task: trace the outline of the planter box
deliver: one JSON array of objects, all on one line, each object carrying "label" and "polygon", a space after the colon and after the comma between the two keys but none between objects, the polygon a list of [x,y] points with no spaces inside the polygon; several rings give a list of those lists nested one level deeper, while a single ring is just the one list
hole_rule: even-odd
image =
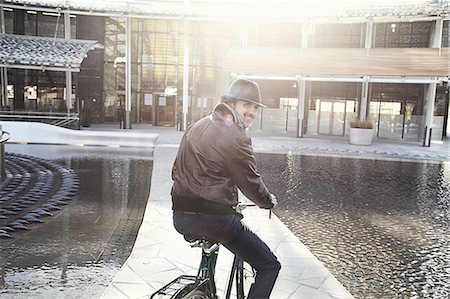
[{"label": "planter box", "polygon": [[372,143],[374,129],[354,128],[350,128],[349,136],[349,140],[350,144],[359,145],[371,145]]}]

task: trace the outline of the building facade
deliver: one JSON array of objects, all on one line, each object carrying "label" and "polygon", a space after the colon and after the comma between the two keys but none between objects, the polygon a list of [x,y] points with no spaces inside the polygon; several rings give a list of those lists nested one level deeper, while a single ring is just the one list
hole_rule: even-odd
[{"label": "building facade", "polygon": [[[163,18],[149,15],[107,16],[105,12],[90,13],[70,11],[70,35],[79,39],[96,40],[104,47],[90,52],[82,64],[80,73],[72,73],[72,111],[79,112],[83,105],[92,106],[93,122],[121,122],[130,104],[130,123],[146,123],[158,126],[176,126],[185,119],[189,124],[208,114],[233,78],[244,77],[254,79],[261,87],[264,103],[268,106],[258,117],[252,130],[292,136],[317,135],[344,136],[348,134],[350,120],[362,116],[373,120],[378,138],[419,141],[426,137],[426,129],[432,127],[431,140],[441,140],[447,135],[449,108],[448,78],[450,74],[448,61],[449,29],[448,4],[444,1],[433,1],[438,10],[428,12],[415,8],[413,13],[405,7],[394,10],[378,10],[376,17],[367,13],[339,15],[313,19],[261,21],[250,20],[239,22],[226,20],[190,19],[188,32],[185,19],[181,17]],[[47,112],[52,111],[66,111],[65,72],[14,69],[7,69],[8,100],[3,105],[3,109]],[[4,33],[34,36],[64,37],[64,25],[61,19],[61,10],[55,12],[54,7],[24,7],[16,5],[3,5]],[[423,72],[405,74],[395,69],[396,59],[405,60],[404,50],[428,50],[437,49],[438,69],[423,62]],[[380,49],[391,59],[373,72],[357,61],[361,54],[370,58]],[[130,50],[131,74],[131,93],[127,93],[126,62],[128,37],[131,42]],[[411,65],[421,65],[422,51],[411,57]]]}]

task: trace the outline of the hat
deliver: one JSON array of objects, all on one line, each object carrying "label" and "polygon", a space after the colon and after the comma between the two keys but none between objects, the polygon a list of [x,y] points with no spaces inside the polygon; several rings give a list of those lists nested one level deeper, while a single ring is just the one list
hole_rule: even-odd
[{"label": "hat", "polygon": [[243,79],[238,79],[233,81],[228,89],[227,93],[221,96],[221,102],[235,102],[239,100],[250,102],[256,104],[261,107],[266,108],[268,107],[262,104],[260,91],[259,87],[257,83],[249,80]]}]

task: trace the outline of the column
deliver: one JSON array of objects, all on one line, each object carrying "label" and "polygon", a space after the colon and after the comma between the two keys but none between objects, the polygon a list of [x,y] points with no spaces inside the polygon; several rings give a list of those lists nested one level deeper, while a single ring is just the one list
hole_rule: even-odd
[{"label": "column", "polygon": [[[364,76],[363,79],[362,85],[360,102],[359,119],[361,120],[365,120],[367,116],[368,95],[369,85],[369,81],[368,83],[369,76]],[[370,54],[370,48],[372,48],[373,32],[373,21],[367,21],[366,23],[366,27],[364,45],[367,51],[367,56],[371,55]]]},{"label": "column", "polygon": [[[12,78],[12,83],[14,87],[14,96],[13,107],[9,108],[16,110],[25,110],[25,100],[24,96],[25,78],[25,70],[19,68],[14,71]],[[13,13],[14,14],[13,19],[13,25],[14,29],[13,34],[25,35],[25,15],[26,11],[19,9],[15,9]]]},{"label": "column", "polygon": [[423,139],[424,137],[423,144],[426,146],[430,146],[431,136],[432,133],[431,130],[433,123],[434,108],[436,93],[436,88],[437,84],[435,83],[431,83],[426,87],[425,94],[425,102],[426,100],[425,109],[425,122],[426,130],[424,135],[423,133]]},{"label": "column", "polygon": [[[423,143],[424,146],[430,146],[433,122],[434,110],[437,83],[431,83],[426,87],[425,94],[425,102],[426,100],[425,109],[425,125],[426,129],[422,137],[424,138]],[[441,48],[442,44],[443,23],[443,19],[436,20],[434,31],[430,43],[430,48]]]},{"label": "column", "polygon": [[[66,80],[66,100],[67,112],[68,116],[70,115],[72,107],[72,73],[69,69],[65,72]],[[71,37],[70,15],[70,13],[65,12],[64,15],[64,21],[65,39],[70,39]]]},{"label": "column", "polygon": [[[306,82],[301,76],[297,76],[297,94],[298,102],[297,125],[297,137],[301,138],[304,137],[305,118],[306,96]],[[301,44],[301,48],[308,48],[308,39],[311,34],[312,30],[312,24],[309,22],[303,24],[302,29]]]},{"label": "column", "polygon": [[443,19],[439,19],[437,20],[436,21],[434,31],[432,35],[431,44],[431,48],[438,48],[440,49],[442,45],[443,24]]},{"label": "column", "polygon": [[301,78],[297,78],[297,89],[298,94],[297,96],[298,100],[298,104],[297,125],[297,137],[298,137],[302,138],[304,133],[304,122],[305,110],[306,88],[306,82],[305,80]]},{"label": "column", "polygon": [[137,89],[136,87],[137,92],[137,96],[136,111],[137,117],[136,121],[137,123],[141,123],[141,109],[142,101],[141,103],[142,93],[142,64],[143,42],[143,21],[142,19],[138,19],[138,43],[137,48],[138,46],[137,57]]},{"label": "column", "polygon": [[365,120],[367,115],[367,111],[368,97],[369,83],[368,81],[369,77],[367,76],[363,76],[364,80],[362,83],[362,89],[360,101],[359,120]]},{"label": "column", "polygon": [[187,125],[188,102],[189,92],[189,43],[190,27],[189,20],[185,19],[184,22],[184,36],[183,69],[183,87],[182,110],[183,116],[181,130],[185,132]]},{"label": "column", "polygon": [[[372,47],[373,31],[373,21],[370,21],[366,22],[366,27],[365,36],[364,47],[367,49],[369,49]],[[367,52],[367,55],[369,55],[369,50]]]},{"label": "column", "polygon": [[131,129],[131,99],[132,95],[131,90],[131,19],[128,15],[126,18],[126,38],[125,61],[126,59],[125,66],[125,113],[124,117],[125,117],[124,129]]}]

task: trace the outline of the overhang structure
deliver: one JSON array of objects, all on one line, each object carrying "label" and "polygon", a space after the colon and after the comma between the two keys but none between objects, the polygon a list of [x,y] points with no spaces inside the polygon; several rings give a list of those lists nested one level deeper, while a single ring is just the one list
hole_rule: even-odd
[{"label": "overhang structure", "polygon": [[223,65],[224,70],[238,75],[262,79],[293,80],[300,78],[307,81],[373,82],[410,83],[436,83],[447,81],[450,75],[450,48],[371,48],[367,49],[355,48],[266,48],[248,48],[234,48],[229,51]]},{"label": "overhang structure", "polygon": [[89,51],[102,46],[96,42],[98,41],[67,39],[7,34],[0,34],[0,67],[12,68],[29,69],[56,71],[62,71],[79,72],[81,63]]},{"label": "overhang structure", "polygon": [[[353,0],[342,1],[274,0],[216,0],[212,1],[198,0],[165,0],[35,0],[4,0],[0,7],[51,11],[59,13],[113,16],[114,17],[195,20],[262,22],[294,22],[307,24],[316,23],[392,22],[397,21],[443,20],[450,19],[450,8],[448,0],[379,0],[375,1]],[[417,78],[423,78],[423,83],[428,83],[431,77],[448,81],[449,73],[449,49],[438,46],[431,48],[409,49],[375,49],[366,46],[366,49],[330,49],[310,48],[294,49],[272,48],[240,48],[230,50],[223,66],[226,72],[264,76],[270,75],[294,77],[325,78],[336,81],[339,76],[345,81],[358,81],[360,76],[378,77],[378,81],[391,75],[406,81],[409,76],[417,84]]]}]

